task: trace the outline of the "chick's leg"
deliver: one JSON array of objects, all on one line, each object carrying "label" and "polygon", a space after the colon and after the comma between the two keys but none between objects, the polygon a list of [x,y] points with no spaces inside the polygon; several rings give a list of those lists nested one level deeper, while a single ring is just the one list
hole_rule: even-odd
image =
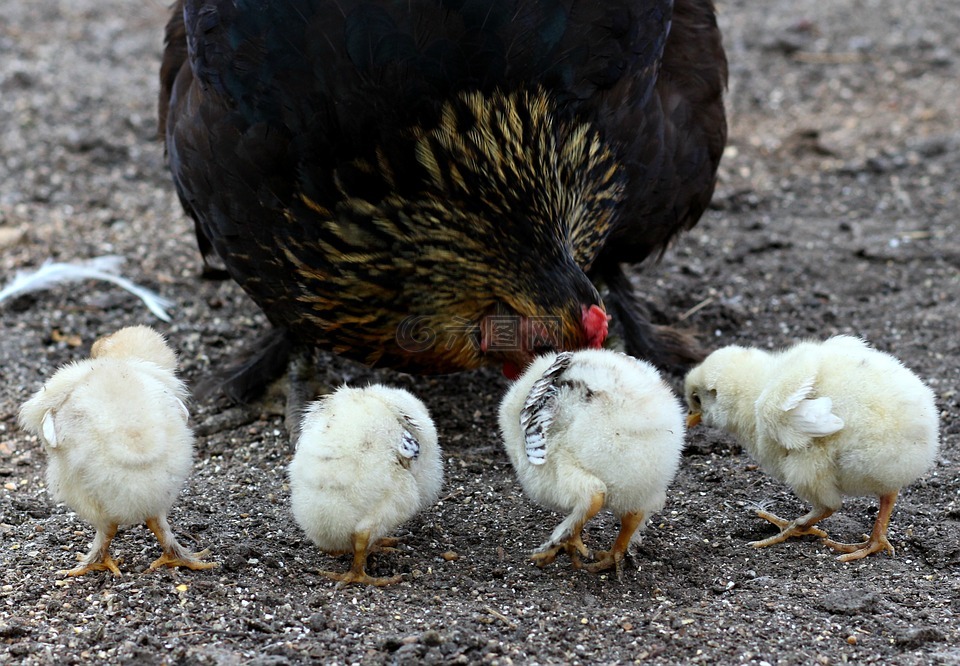
[{"label": "chick's leg", "polygon": [[586,566],[587,570],[595,573],[614,567],[616,568],[618,579],[621,575],[621,562],[638,527],[644,522],[644,512],[632,512],[624,514],[621,518],[621,528],[613,546],[610,551],[596,551],[597,561]]},{"label": "chick's leg", "polygon": [[108,570],[115,576],[120,576],[121,574],[116,562],[109,554],[109,546],[116,534],[119,525],[110,524],[105,527],[98,527],[94,540],[87,554],[81,561],[81,565],[65,572],[67,576],[76,577],[94,571]]},{"label": "chick's leg", "polygon": [[862,543],[852,544],[841,543],[828,539],[823,540],[824,544],[838,551],[847,553],[836,558],[842,562],[847,562],[860,559],[878,551],[885,551],[894,556],[895,550],[886,538],[890,517],[899,491],[895,491],[880,497],[880,508],[870,537]]},{"label": "chick's leg", "polygon": [[554,532],[550,540],[541,546],[539,550],[532,555],[531,559],[539,568],[552,563],[561,549],[565,551],[571,558],[574,567],[579,569],[581,565],[580,556],[587,557],[590,553],[589,549],[582,543],[582,530],[585,524],[601,510],[605,501],[605,493],[599,492],[591,496],[589,504],[585,510],[574,510],[571,514]]},{"label": "chick's leg", "polygon": [[810,512],[793,521],[788,521],[768,512],[761,510],[756,511],[758,516],[782,529],[778,534],[763,540],[749,542],[749,545],[755,548],[760,548],[780,543],[789,538],[797,536],[814,535],[825,539],[827,535],[824,531],[813,526],[818,522],[828,517],[834,513],[833,509],[818,507],[814,507]]},{"label": "chick's leg", "polygon": [[340,573],[328,571],[320,571],[321,575],[344,584],[356,583],[378,586],[384,586],[397,583],[403,579],[401,575],[379,578],[370,576],[364,571],[370,546],[370,531],[362,531],[354,534],[352,538],[353,552],[353,562],[350,570],[344,573]]},{"label": "chick's leg", "polygon": [[161,515],[157,517],[147,519],[146,523],[148,527],[154,534],[158,540],[163,550],[163,554],[149,566],[148,571],[153,571],[161,567],[186,567],[192,570],[210,569],[219,565],[214,562],[204,562],[200,559],[209,554],[209,549],[196,553],[191,553],[179,544],[171,530],[165,515]]}]

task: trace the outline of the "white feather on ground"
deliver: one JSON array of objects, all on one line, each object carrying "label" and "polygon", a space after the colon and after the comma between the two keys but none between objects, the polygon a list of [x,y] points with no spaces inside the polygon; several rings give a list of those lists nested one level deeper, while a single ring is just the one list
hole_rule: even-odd
[{"label": "white feather on ground", "polygon": [[123,257],[116,255],[106,255],[99,257],[73,262],[44,262],[39,269],[18,271],[11,282],[0,291],[0,302],[29,292],[50,289],[59,285],[91,279],[106,281],[116,285],[138,297],[154,315],[167,323],[172,319],[165,309],[172,306],[173,302],[146,288],[138,285],[118,274],[120,267],[125,261]]}]

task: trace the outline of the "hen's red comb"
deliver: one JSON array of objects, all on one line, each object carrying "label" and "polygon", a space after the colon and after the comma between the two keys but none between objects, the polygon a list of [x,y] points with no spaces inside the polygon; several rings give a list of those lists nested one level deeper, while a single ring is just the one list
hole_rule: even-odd
[{"label": "hen's red comb", "polygon": [[584,330],[587,336],[588,346],[591,348],[601,348],[608,334],[608,322],[610,318],[603,309],[596,305],[592,305],[588,307],[583,305],[582,312],[582,322]]}]

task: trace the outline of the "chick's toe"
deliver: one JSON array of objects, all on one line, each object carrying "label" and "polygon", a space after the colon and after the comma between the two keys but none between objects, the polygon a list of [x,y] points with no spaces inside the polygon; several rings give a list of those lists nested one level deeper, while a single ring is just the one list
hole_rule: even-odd
[{"label": "chick's toe", "polygon": [[761,548],[780,543],[792,537],[811,535],[826,539],[827,533],[813,525],[833,514],[833,510],[826,509],[820,510],[816,509],[793,521],[788,521],[764,510],[756,510],[757,516],[775,525],[782,530],[777,534],[766,539],[750,542],[749,545],[755,548]]},{"label": "chick's toe", "polygon": [[163,554],[149,566],[148,571],[154,571],[162,567],[184,567],[194,570],[201,570],[213,568],[219,565],[214,562],[205,562],[201,559],[209,554],[209,548],[197,553],[191,553],[180,545],[173,534],[165,517],[156,518],[148,518],[146,522],[148,527],[154,534],[163,549]]},{"label": "chick's toe", "polygon": [[610,551],[596,551],[597,561],[586,566],[587,571],[595,573],[615,567],[619,578],[621,574],[620,565],[628,549],[634,534],[644,520],[644,512],[631,512],[624,515],[621,519],[621,529],[613,546]]},{"label": "chick's toe", "polygon": [[891,555],[895,555],[895,550],[888,540],[886,535],[892,510],[899,491],[895,491],[881,497],[879,512],[871,535],[864,542],[853,544],[843,543],[824,538],[823,543],[834,550],[845,553],[837,558],[840,562],[847,562],[857,560],[876,552],[885,551]]},{"label": "chick's toe", "polygon": [[218,566],[218,562],[207,562],[202,559],[210,554],[209,548],[197,553],[190,553],[181,548],[174,550],[166,551],[149,566],[148,571],[154,571],[162,567],[184,567],[194,570],[202,570],[214,568]]},{"label": "chick's toe", "polygon": [[100,560],[84,563],[77,567],[64,572],[66,576],[73,577],[81,576],[94,571],[110,571],[115,577],[120,577],[121,573],[116,561],[107,552]]}]

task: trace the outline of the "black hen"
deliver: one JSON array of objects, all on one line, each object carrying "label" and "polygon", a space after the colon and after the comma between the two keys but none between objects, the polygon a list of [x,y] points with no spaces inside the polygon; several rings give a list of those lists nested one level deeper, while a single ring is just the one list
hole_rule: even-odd
[{"label": "black hen", "polygon": [[196,225],[201,251],[216,254],[277,328],[272,351],[291,343],[324,348],[367,363],[423,373],[460,371],[493,362],[517,370],[537,351],[601,345],[607,334],[607,319],[595,282],[608,288],[607,304],[626,332],[627,351],[666,366],[696,356],[679,334],[651,324],[620,265],[660,255],[675,234],[696,224],[711,197],[727,131],[721,94],[726,83],[726,62],[711,0],[618,0],[375,0],[179,0],[169,23],[161,77],[160,123],[177,192]]}]

